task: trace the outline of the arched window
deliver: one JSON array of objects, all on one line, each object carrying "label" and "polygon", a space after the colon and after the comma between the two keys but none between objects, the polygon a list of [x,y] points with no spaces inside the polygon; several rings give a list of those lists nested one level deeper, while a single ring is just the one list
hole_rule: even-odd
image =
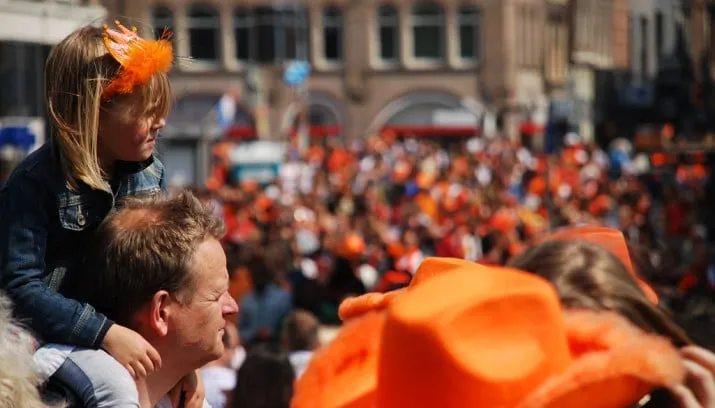
[{"label": "arched window", "polygon": [[459,8],[458,14],[459,36],[459,58],[466,61],[476,61],[480,55],[480,43],[481,39],[480,30],[481,15],[480,11],[477,7],[470,5],[464,5]]},{"label": "arched window", "polygon": [[343,57],[343,14],[341,10],[335,7],[326,7],[323,11],[322,19],[323,27],[323,56],[326,61],[336,63],[341,62]]},{"label": "arched window", "polygon": [[378,56],[381,61],[391,63],[396,62],[399,57],[400,42],[399,33],[399,18],[398,13],[395,7],[391,5],[383,5],[378,10],[377,20],[379,25],[378,30],[378,37],[379,47]]},{"label": "arched window", "polygon": [[220,41],[220,20],[218,12],[212,7],[204,5],[194,5],[189,8],[187,22],[190,40],[190,53],[192,57],[198,60],[209,61],[216,61],[219,59]]},{"label": "arched window", "polygon": [[444,58],[445,40],[445,18],[443,9],[436,3],[429,1],[421,1],[413,6],[411,18],[413,42],[413,49],[414,57],[418,59],[431,60],[441,60]]},{"label": "arched window", "polygon": [[172,11],[168,7],[161,5],[152,8],[151,13],[151,21],[153,29],[153,34],[155,38],[160,38],[166,29],[167,30],[174,31],[174,20]]}]

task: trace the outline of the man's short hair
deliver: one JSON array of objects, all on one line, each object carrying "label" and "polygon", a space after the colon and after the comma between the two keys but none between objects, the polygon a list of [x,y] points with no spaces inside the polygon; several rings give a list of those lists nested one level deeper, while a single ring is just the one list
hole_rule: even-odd
[{"label": "man's short hair", "polygon": [[145,199],[129,199],[121,210],[108,216],[99,227],[89,247],[84,266],[66,278],[61,291],[68,296],[90,304],[101,313],[120,324],[131,327],[134,314],[160,290],[166,290],[181,302],[189,302],[194,284],[190,272],[197,247],[208,238],[221,239],[225,232],[224,222],[213,215],[211,209],[204,205],[190,192],[183,192],[173,197],[161,196]]},{"label": "man's short hair", "polygon": [[288,315],[284,321],[283,326],[283,334],[285,341],[285,346],[291,351],[307,351],[316,349],[319,345],[319,320],[311,313],[304,310],[296,310]]}]

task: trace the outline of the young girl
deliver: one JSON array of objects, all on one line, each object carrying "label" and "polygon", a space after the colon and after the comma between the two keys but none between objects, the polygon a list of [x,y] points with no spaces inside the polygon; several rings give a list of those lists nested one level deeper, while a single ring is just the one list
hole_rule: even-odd
[{"label": "young girl", "polygon": [[164,167],[153,155],[158,131],[164,126],[172,95],[167,73],[173,62],[171,43],[165,38],[155,41],[145,41],[119,24],[119,31],[88,26],[75,31],[53,48],[46,63],[45,90],[48,114],[52,129],[51,139],[19,164],[0,191],[0,286],[14,301],[18,317],[30,327],[43,343],[56,343],[85,348],[105,349],[135,377],[144,377],[162,364],[157,351],[136,332],[112,322],[89,306],[67,298],[57,292],[65,273],[81,266],[83,251],[99,223],[128,197],[162,193],[165,188]]}]

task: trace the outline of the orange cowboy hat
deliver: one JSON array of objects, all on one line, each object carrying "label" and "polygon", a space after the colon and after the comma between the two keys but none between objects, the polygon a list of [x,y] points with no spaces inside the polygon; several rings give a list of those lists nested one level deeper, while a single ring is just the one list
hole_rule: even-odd
[{"label": "orange cowboy hat", "polygon": [[[511,269],[495,267],[480,267],[473,264],[458,266],[449,260],[444,268],[422,282],[394,296],[386,310],[368,312],[348,322],[333,343],[317,352],[303,375],[296,383],[292,408],[390,408],[394,407],[429,408],[475,407],[554,408],[590,407],[617,408],[634,404],[654,389],[674,386],[684,379],[684,371],[678,351],[665,339],[643,333],[618,315],[608,312],[562,311],[556,292],[546,280],[534,275]],[[433,259],[432,264],[438,266],[440,259]]]},{"label": "orange cowboy hat", "polygon": [[626,239],[622,232],[616,229],[596,226],[582,226],[580,227],[567,228],[556,232],[545,239],[549,240],[572,241],[584,241],[598,246],[610,252],[620,260],[635,279],[641,289],[649,300],[654,304],[658,304],[659,300],[658,295],[649,284],[639,277],[632,263],[629,252]]}]

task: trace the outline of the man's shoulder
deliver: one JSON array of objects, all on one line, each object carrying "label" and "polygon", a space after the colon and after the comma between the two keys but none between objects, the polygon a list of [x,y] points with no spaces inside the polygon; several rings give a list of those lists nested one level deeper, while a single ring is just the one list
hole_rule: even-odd
[{"label": "man's shoulder", "polygon": [[[108,353],[101,349],[78,348],[74,347],[68,358],[76,362],[80,362],[83,364],[94,363],[98,365],[105,364],[109,367],[113,368],[118,367],[123,369],[123,366]],[[128,371],[126,375],[129,375]]]}]

